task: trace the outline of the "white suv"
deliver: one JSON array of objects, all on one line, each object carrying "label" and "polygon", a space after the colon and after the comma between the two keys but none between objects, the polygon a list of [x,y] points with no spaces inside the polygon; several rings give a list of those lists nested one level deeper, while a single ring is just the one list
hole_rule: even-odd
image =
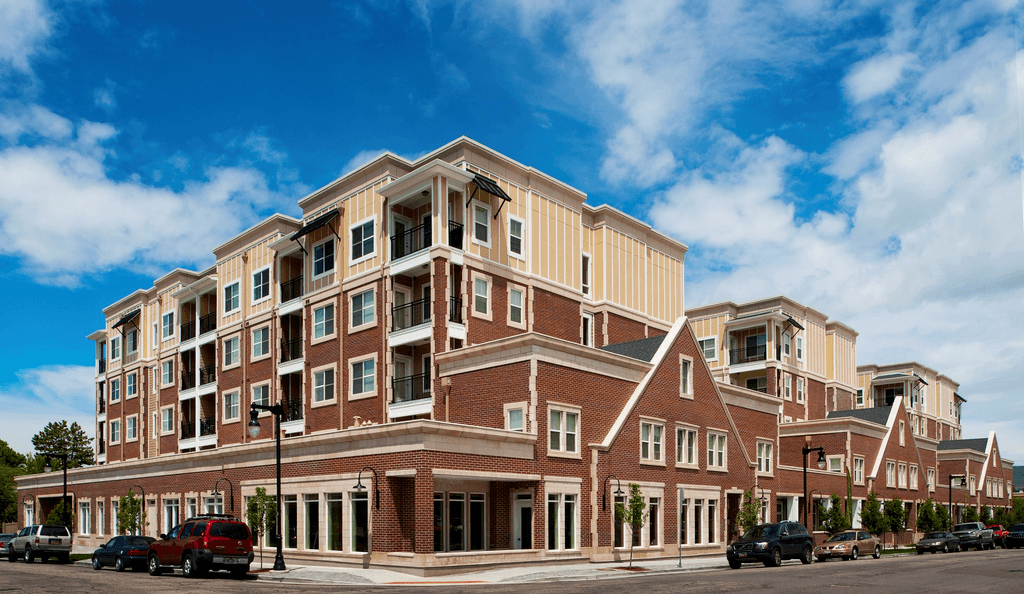
[{"label": "white suv", "polygon": [[32,525],[22,529],[8,544],[7,549],[8,560],[13,563],[20,555],[26,562],[30,563],[36,558],[44,559],[53,557],[63,564],[68,562],[72,547],[72,536],[66,527],[61,525]]}]

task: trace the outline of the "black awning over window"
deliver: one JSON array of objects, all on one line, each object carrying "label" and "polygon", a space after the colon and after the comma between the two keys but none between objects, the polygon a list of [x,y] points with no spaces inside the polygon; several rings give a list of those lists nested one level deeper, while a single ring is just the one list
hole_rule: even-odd
[{"label": "black awning over window", "polygon": [[291,236],[291,240],[296,240],[332,222],[339,214],[339,210],[334,210],[315,219],[304,226],[298,231]]},{"label": "black awning over window", "polygon": [[133,321],[139,315],[141,310],[135,310],[122,316],[112,327],[112,329],[115,329]]},{"label": "black awning over window", "polygon": [[800,330],[804,330],[804,327],[796,321],[792,316],[787,319],[787,323],[799,329]]},{"label": "black awning over window", "polygon": [[505,201],[511,201],[510,196],[505,191],[501,189],[499,185],[492,180],[479,174],[475,174],[473,182],[482,190],[488,193],[498,197]]}]

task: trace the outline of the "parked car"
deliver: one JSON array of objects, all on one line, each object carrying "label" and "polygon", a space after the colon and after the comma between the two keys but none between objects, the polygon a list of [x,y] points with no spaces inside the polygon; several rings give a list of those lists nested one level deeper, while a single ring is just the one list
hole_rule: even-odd
[{"label": "parked car", "polygon": [[1004,540],[1004,543],[1007,548],[1015,549],[1024,546],[1024,523],[1014,525],[1008,530],[1008,534]]},{"label": "parked car", "polygon": [[1005,549],[1006,548],[1005,539],[1008,533],[1008,532],[1002,525],[996,524],[988,525],[985,528],[993,530],[993,538],[995,546],[999,546]]},{"label": "parked car", "polygon": [[966,550],[971,547],[977,550],[981,550],[985,548],[994,549],[995,547],[992,530],[986,528],[982,522],[969,522],[955,525],[953,529],[953,534],[959,539],[960,543],[961,549]]},{"label": "parked car", "polygon": [[72,536],[66,527],[61,525],[32,525],[22,529],[7,545],[8,560],[13,563],[19,556],[29,563],[38,558],[45,560],[52,557],[63,563],[68,563],[72,546]]},{"label": "parked car", "polygon": [[7,545],[13,538],[16,535],[12,533],[2,533],[0,536],[0,546],[5,549]]},{"label": "parked car", "polygon": [[105,566],[113,566],[118,573],[129,567],[135,571],[143,569],[147,566],[147,560],[150,543],[155,542],[155,538],[143,536],[116,536],[95,550],[92,556],[92,566],[94,570],[98,570]]},{"label": "parked car", "polygon": [[798,558],[805,564],[811,563],[813,559],[814,538],[800,522],[786,522],[758,525],[751,529],[727,547],[727,558],[731,568],[738,569],[745,562],[761,562],[767,567],[778,567],[784,559]]},{"label": "parked car", "polygon": [[825,561],[831,558],[841,558],[845,560],[857,560],[861,554],[870,554],[877,559],[881,554],[881,544],[875,537],[865,531],[848,530],[833,535],[823,543],[815,548],[814,553],[818,561]]},{"label": "parked car", "polygon": [[229,570],[234,577],[244,577],[253,559],[251,535],[247,525],[230,516],[209,514],[192,518],[180,525],[150,544],[147,558],[149,573],[155,576],[161,574],[166,568],[180,567],[186,578],[198,577],[210,570]]},{"label": "parked car", "polygon": [[946,531],[937,531],[926,534],[916,545],[917,553],[920,555],[926,552],[934,553],[941,551],[945,553],[959,551],[960,549],[960,542],[958,538],[951,533]]}]

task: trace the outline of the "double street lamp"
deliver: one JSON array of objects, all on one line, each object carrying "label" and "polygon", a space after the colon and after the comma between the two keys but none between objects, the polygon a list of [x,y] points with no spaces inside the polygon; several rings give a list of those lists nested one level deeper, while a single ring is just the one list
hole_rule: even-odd
[{"label": "double street lamp", "polygon": [[805,445],[802,449],[803,463],[803,524],[806,528],[807,524],[808,501],[807,478],[807,456],[813,452],[818,452],[817,466],[819,470],[824,470],[826,466],[825,452],[823,447],[810,447]]},{"label": "double street lamp", "polygon": [[276,462],[277,514],[275,530],[276,534],[276,553],[274,565],[272,569],[276,571],[282,571],[286,570],[282,549],[282,538],[280,533],[282,521],[281,470],[281,432],[280,425],[285,412],[284,408],[281,404],[267,405],[252,403],[250,409],[250,421],[248,425],[249,434],[253,439],[259,435],[261,428],[258,416],[260,411],[267,411],[274,415],[275,421],[276,455]]},{"label": "double street lamp", "polygon": [[49,473],[53,470],[50,462],[50,458],[58,458],[62,461],[63,473],[63,493],[61,502],[62,504],[63,525],[70,530],[68,515],[67,492],[67,467],[69,455],[66,453],[39,452],[40,454],[46,456],[47,458],[44,468],[44,473]]}]

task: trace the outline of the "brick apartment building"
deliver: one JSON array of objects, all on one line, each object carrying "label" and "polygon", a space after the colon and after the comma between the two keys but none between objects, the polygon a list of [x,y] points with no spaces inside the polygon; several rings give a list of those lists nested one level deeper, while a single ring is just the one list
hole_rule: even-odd
[{"label": "brick apartment building", "polygon": [[[274,215],[212,250],[217,262],[203,272],[177,269],[104,309],[105,327],[89,335],[96,347],[96,466],[68,471],[80,545],[98,544],[113,534],[118,500],[131,488],[144,496],[148,534],[157,535],[197,512],[243,513],[245,501],[260,486],[274,493],[274,418],[263,412],[257,438],[247,432],[249,404],[282,404],[282,527],[285,557],[306,562],[368,564],[427,574],[501,563],[620,558],[634,542],[636,557],[655,557],[725,551],[743,493],[755,486],[767,519],[798,518],[803,498],[801,448],[807,443],[827,449],[827,468],[808,470],[817,495],[845,494],[849,468],[858,502],[871,490],[913,503],[932,494],[945,474],[967,473],[978,482],[961,504],[1006,506],[1012,487],[1012,462],[999,457],[994,434],[986,440],[959,440],[959,415],[943,416],[945,398],[955,398],[956,383],[919,365],[856,368],[856,331],[786,297],[739,305],[726,303],[683,312],[685,246],[608,206],[590,207],[580,191],[464,137],[412,162],[388,153],[300,200],[303,218]],[[18,478],[21,523],[43,517],[61,497],[60,476],[37,475]],[[637,484],[650,507],[650,521],[635,533],[612,513],[629,483]],[[887,396],[892,374],[906,375],[904,393]],[[935,386],[926,407],[913,377]]]}]

